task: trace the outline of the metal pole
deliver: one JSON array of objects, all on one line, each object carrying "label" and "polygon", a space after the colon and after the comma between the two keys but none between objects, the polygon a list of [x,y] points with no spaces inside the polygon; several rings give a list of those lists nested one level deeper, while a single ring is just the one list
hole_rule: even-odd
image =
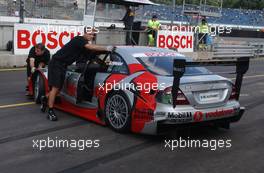
[{"label": "metal pole", "polygon": [[24,4],[24,0],[20,0],[20,7],[19,14],[20,20],[19,21],[20,23],[24,23],[24,9],[25,11],[24,7],[25,9]]},{"label": "metal pole", "polygon": [[206,0],[205,0],[204,9],[204,14],[205,12],[206,9],[205,9],[207,2]]},{"label": "metal pole", "polygon": [[85,6],[84,11],[84,15],[88,14],[87,13],[88,0],[85,0]]},{"label": "metal pole", "polygon": [[173,0],[172,3],[173,9],[172,13],[171,26],[173,25],[174,21],[175,13],[175,9],[176,5],[174,4],[176,4],[175,0]]},{"label": "metal pole", "polygon": [[95,4],[93,14],[93,21],[92,26],[94,29],[95,22],[96,8],[97,4],[97,0],[95,0]]},{"label": "metal pole", "polygon": [[222,10],[223,0],[220,0],[221,5],[220,6],[220,13],[222,17]]}]

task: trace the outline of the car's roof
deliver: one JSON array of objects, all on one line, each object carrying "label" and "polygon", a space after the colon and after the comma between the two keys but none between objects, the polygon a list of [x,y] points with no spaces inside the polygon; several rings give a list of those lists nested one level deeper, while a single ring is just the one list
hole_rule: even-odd
[{"label": "car's roof", "polygon": [[122,56],[128,65],[129,64],[138,63],[138,62],[135,58],[136,56],[134,55],[138,55],[144,53],[172,53],[177,56],[182,56],[184,55],[180,54],[173,50],[162,48],[151,47],[143,46],[116,46],[116,52]]}]

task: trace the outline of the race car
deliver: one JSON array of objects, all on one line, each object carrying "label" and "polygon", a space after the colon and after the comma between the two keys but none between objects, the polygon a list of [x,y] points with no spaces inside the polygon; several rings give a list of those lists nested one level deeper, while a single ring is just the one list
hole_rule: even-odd
[{"label": "race car", "polygon": [[[243,76],[247,71],[249,63],[249,59],[247,58],[229,61],[211,61],[195,62],[173,50],[149,47],[131,46],[117,46],[114,52],[96,55],[96,58],[88,62],[83,66],[75,65],[69,66],[67,70],[64,84],[59,96],[56,100],[55,107],[60,110],[76,115],[95,122],[102,125],[107,125],[116,131],[121,132],[131,131],[135,133],[154,134],[164,133],[170,127],[179,127],[192,126],[200,124],[212,124],[219,127],[229,128],[230,123],[239,121],[244,112],[244,108],[240,106],[239,97]],[[36,103],[39,103],[42,96],[48,93],[49,89],[47,75],[47,68],[37,70],[32,76],[29,85],[29,91],[33,95]],[[237,77],[234,85],[231,80],[216,74],[203,67],[213,65],[236,66]]]}]

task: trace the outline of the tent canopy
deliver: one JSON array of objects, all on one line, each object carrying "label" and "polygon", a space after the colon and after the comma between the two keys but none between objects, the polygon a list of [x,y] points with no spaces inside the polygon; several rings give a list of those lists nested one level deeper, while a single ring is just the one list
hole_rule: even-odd
[{"label": "tent canopy", "polygon": [[98,2],[107,3],[113,4],[124,5],[134,6],[143,5],[155,5],[155,3],[154,3],[149,0],[98,0]]}]

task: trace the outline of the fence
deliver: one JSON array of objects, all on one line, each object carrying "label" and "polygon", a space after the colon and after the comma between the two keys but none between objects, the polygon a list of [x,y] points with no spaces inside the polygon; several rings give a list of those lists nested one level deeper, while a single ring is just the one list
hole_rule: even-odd
[{"label": "fence", "polygon": [[[25,0],[25,13],[25,17],[36,18],[56,19],[73,20],[83,20],[84,10],[84,6],[85,5],[77,3],[80,1],[66,0],[61,0],[63,1],[55,0]],[[19,17],[20,1],[21,0],[0,0],[0,16],[4,16]]]}]

